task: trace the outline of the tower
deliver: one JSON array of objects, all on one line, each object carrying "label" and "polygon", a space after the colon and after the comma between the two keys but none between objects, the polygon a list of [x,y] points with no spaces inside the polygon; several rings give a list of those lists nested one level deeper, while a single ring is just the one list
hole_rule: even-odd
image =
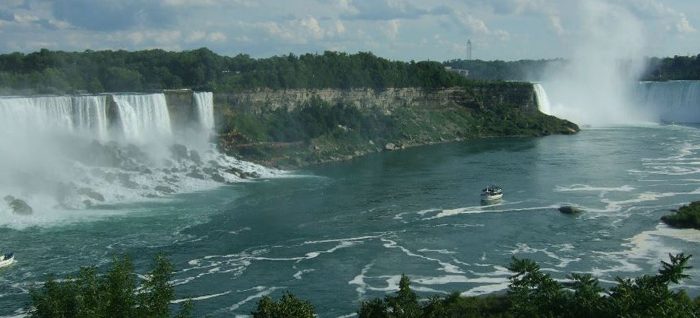
[{"label": "tower", "polygon": [[466,47],[467,60],[471,60],[472,58],[472,44],[470,40],[470,38],[467,42]]}]

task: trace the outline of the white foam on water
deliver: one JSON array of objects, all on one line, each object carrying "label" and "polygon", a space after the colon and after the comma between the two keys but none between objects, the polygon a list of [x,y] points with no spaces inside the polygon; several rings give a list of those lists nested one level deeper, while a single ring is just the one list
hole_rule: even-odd
[{"label": "white foam on water", "polygon": [[375,263],[370,263],[365,265],[361,271],[360,274],[356,275],[353,279],[348,282],[349,285],[357,285],[356,290],[358,294],[358,299],[361,299],[366,293],[368,285],[365,281],[367,274],[374,264]]},{"label": "white foam on water", "polygon": [[[541,253],[560,262],[554,267],[562,268],[566,268],[570,263],[579,261],[582,259],[579,257],[575,257],[573,258],[560,256],[550,251],[546,248],[539,249],[531,247],[524,243],[517,243],[516,248],[510,251],[510,254],[516,255],[517,254],[532,254]],[[565,249],[559,249],[559,251],[570,251],[567,246],[564,245]]]},{"label": "white foam on water", "polygon": [[447,273],[462,274],[463,272],[459,267],[453,264],[437,259],[428,257],[418,254],[412,252],[406,248],[400,245],[395,241],[384,238],[382,238],[383,246],[386,248],[394,249],[398,249],[408,256],[413,257],[419,258],[437,263],[441,266],[436,270],[442,271]]},{"label": "white foam on water", "polygon": [[436,249],[428,249],[422,248],[424,249],[419,249],[418,252],[423,252],[423,253],[427,252],[431,252],[441,254],[456,254],[456,252],[451,251],[444,249],[434,250]]},{"label": "white foam on water", "polygon": [[381,233],[383,234],[374,235],[370,235],[355,237],[344,238],[332,239],[320,240],[308,241],[304,241],[301,245],[317,244],[330,243],[344,242],[357,241],[361,241],[373,239],[378,239],[383,237],[387,234],[385,233]]},{"label": "white foam on water", "polygon": [[559,192],[629,192],[635,190],[635,188],[629,185],[625,185],[617,187],[600,187],[582,184],[575,184],[568,186],[556,186],[554,191]]},{"label": "white foam on water", "polygon": [[304,269],[306,270],[301,270],[295,273],[293,276],[295,279],[300,280],[302,279],[302,275],[308,273],[316,271],[316,269]]},{"label": "white foam on water", "polygon": [[441,210],[440,212],[433,216],[422,219],[424,220],[431,220],[458,215],[467,214],[495,213],[514,212],[520,212],[538,210],[550,210],[554,208],[558,208],[558,205],[552,205],[548,206],[528,207],[521,208],[501,209],[493,209],[493,206],[473,206],[461,208]]},{"label": "white foam on water", "polygon": [[184,302],[191,300],[194,301],[198,301],[205,300],[218,297],[227,295],[231,293],[232,291],[231,292],[230,290],[225,292],[213,294],[199,296],[181,299],[180,299],[173,300],[169,303],[176,304]]},{"label": "white foam on water", "polygon": [[502,282],[502,283],[483,285],[478,286],[470,289],[459,294],[464,297],[477,296],[486,295],[499,292],[505,290],[509,289],[509,282]]},{"label": "white foam on water", "polygon": [[259,286],[255,288],[260,291],[259,292],[255,294],[249,296],[240,301],[233,305],[227,308],[228,311],[234,311],[241,307],[243,305],[253,300],[261,298],[269,295],[276,290],[284,288],[285,287],[270,287],[268,288],[263,286]]}]

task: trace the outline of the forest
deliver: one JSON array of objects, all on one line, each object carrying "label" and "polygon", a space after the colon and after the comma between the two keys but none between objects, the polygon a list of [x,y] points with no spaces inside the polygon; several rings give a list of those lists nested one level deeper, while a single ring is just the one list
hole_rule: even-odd
[{"label": "forest", "polygon": [[[328,51],[321,54],[311,53],[299,55],[290,54],[265,58],[253,58],[245,53],[230,57],[217,54],[206,48],[176,52],[159,49],[136,51],[115,50],[72,52],[44,50],[25,54],[17,52],[0,55],[0,94],[53,94],[72,93],[141,92],[185,88],[218,92],[234,92],[247,89],[266,88],[277,89],[314,88],[372,88],[376,89],[410,87],[435,88],[466,85],[472,80],[499,80],[536,81],[544,78],[545,71],[565,65],[565,59],[504,61],[452,60],[442,63],[431,61],[393,61],[376,56],[370,52],[347,53]],[[647,59],[647,68],[640,79],[657,81],[674,80],[700,80],[700,55]],[[467,78],[445,70],[445,66],[470,70]]]},{"label": "forest", "polygon": [[16,53],[0,55],[0,86],[6,94],[56,94],[65,93],[138,92],[185,88],[218,92],[233,92],[246,89],[262,88],[281,89],[306,88],[361,88],[413,87],[434,88],[456,86],[464,83],[465,79],[457,74],[445,71],[441,63],[428,61],[414,62],[391,61],[366,52],[351,54],[327,51],[322,54],[287,55],[256,59],[244,54],[228,57],[217,54],[205,48],[175,53],[158,49],[131,52],[119,50],[72,52],[42,50],[28,54]]}]

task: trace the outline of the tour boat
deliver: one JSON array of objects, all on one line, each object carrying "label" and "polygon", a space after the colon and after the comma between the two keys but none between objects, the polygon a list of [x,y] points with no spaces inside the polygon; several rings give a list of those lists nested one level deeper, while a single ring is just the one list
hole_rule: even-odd
[{"label": "tour boat", "polygon": [[8,266],[14,263],[14,253],[6,253],[8,254],[4,254],[0,260],[0,268]]},{"label": "tour boat", "polygon": [[494,185],[490,185],[488,186],[482,190],[481,196],[481,200],[484,201],[492,201],[501,199],[503,197],[503,193],[502,188],[499,187]]}]

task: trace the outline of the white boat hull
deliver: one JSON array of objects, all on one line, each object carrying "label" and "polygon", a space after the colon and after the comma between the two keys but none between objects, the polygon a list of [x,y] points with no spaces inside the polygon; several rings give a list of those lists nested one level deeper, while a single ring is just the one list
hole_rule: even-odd
[{"label": "white boat hull", "polygon": [[7,259],[2,259],[4,260],[0,261],[0,268],[6,267],[12,265],[14,262],[14,257]]},{"label": "white boat hull", "polygon": [[490,201],[502,199],[503,195],[504,194],[490,194],[492,195],[486,194],[482,194],[481,196],[481,200],[486,201]]}]

